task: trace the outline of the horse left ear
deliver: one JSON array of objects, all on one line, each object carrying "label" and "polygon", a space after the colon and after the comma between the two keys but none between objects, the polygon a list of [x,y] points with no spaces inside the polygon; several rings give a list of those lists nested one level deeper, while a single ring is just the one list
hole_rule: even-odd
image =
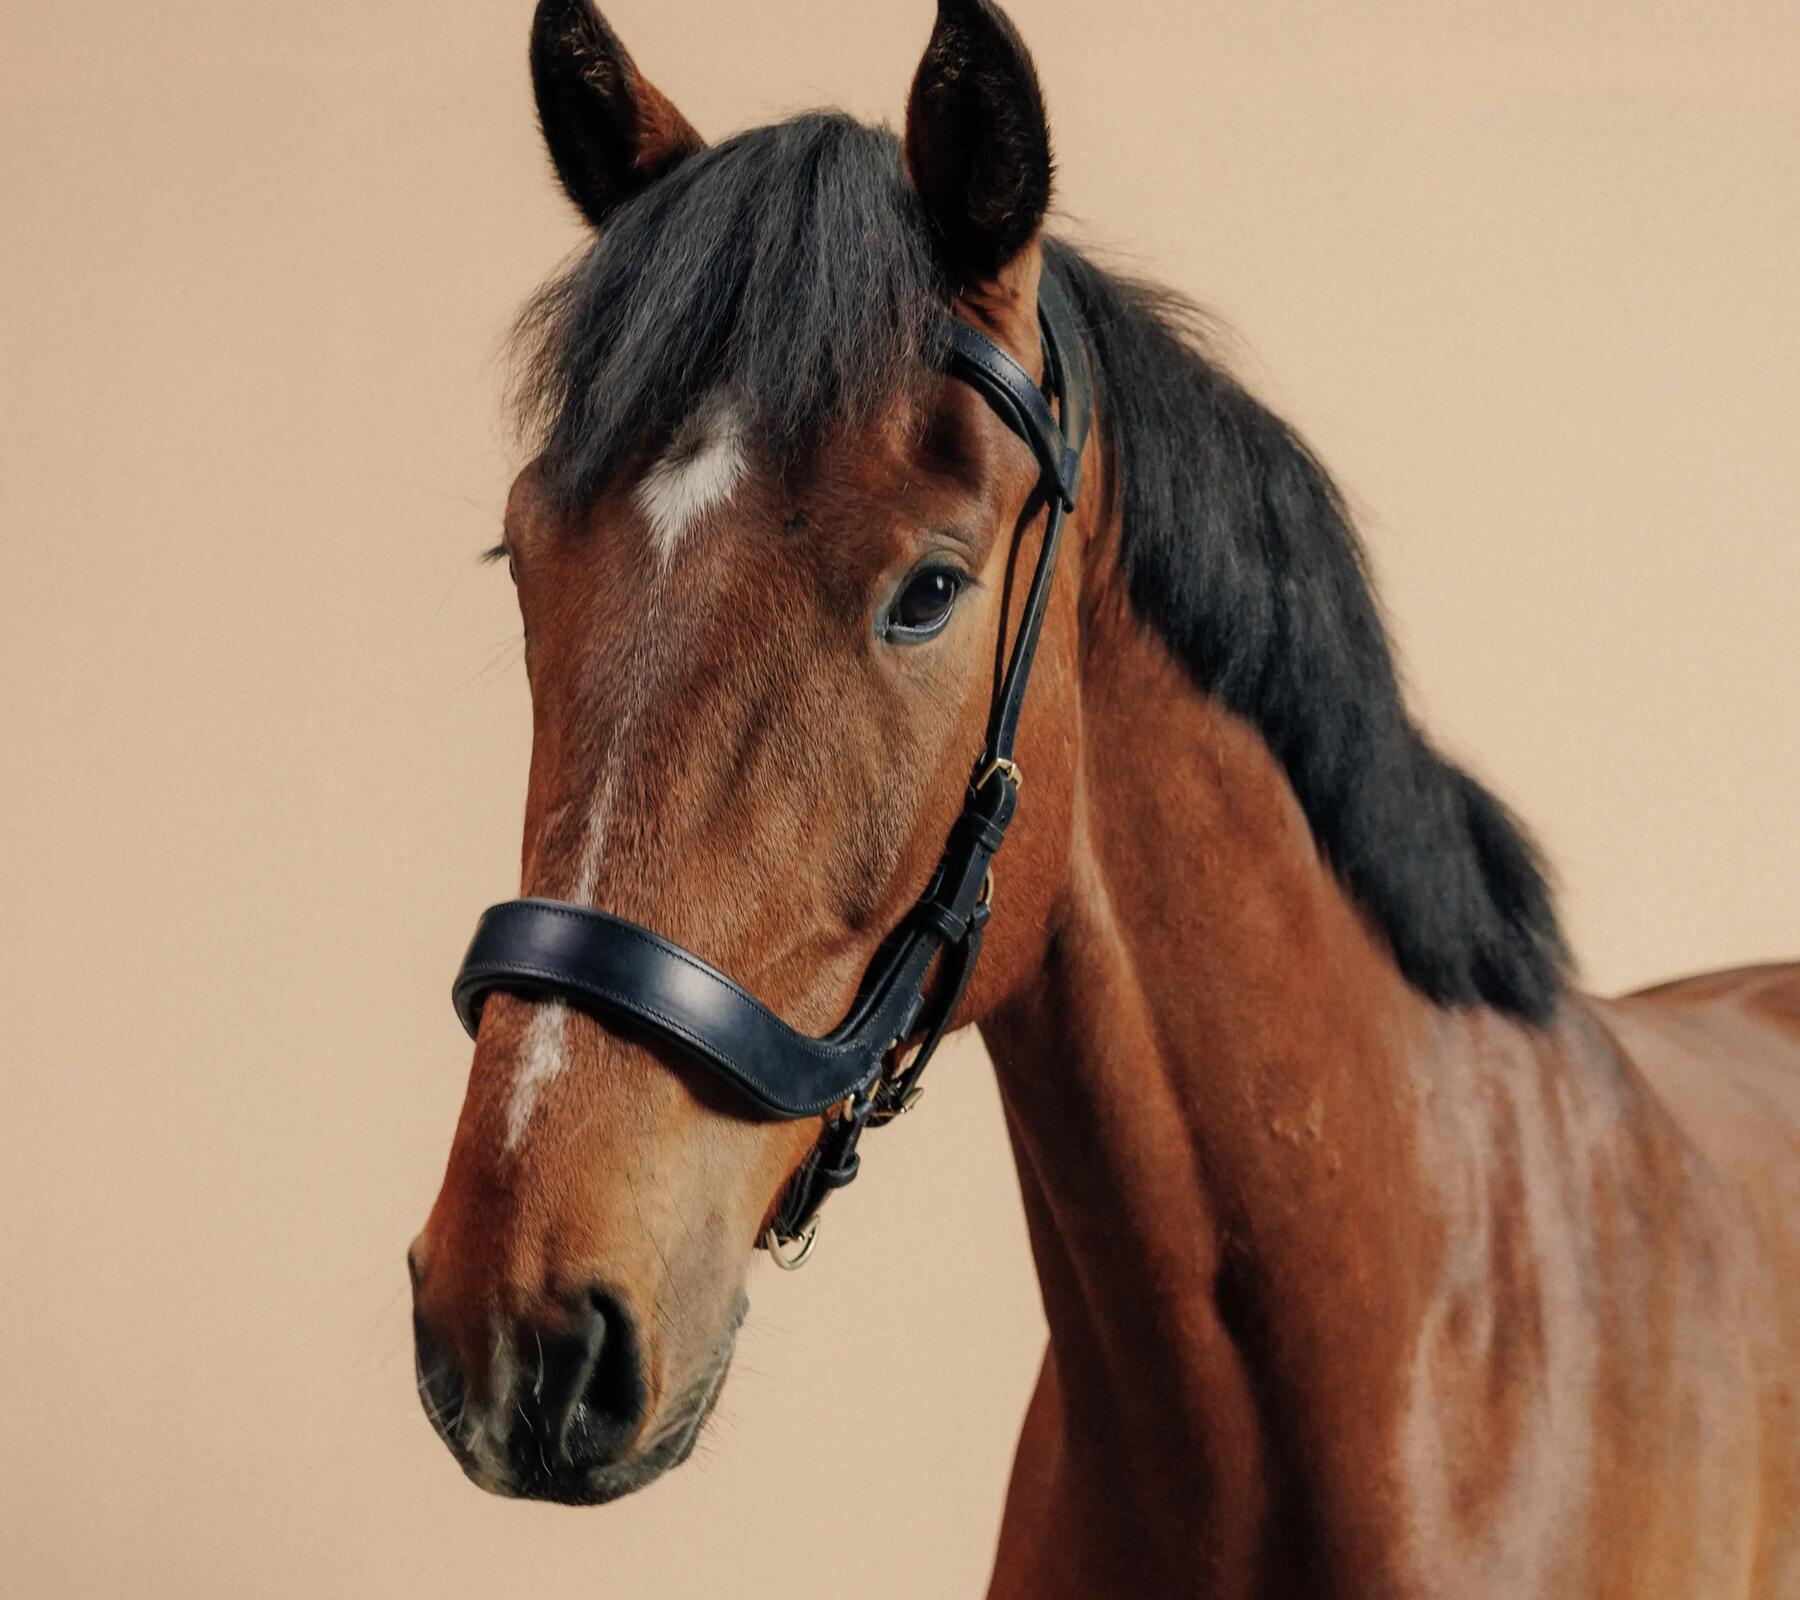
[{"label": "horse left ear", "polygon": [[599,229],[613,211],[705,143],[672,103],[644,78],[610,26],[589,0],[540,0],[534,17],[530,53],[533,84],[545,141],[565,191],[591,224]]},{"label": "horse left ear", "polygon": [[939,236],[948,267],[963,285],[993,281],[1038,235],[1050,202],[1053,164],[1046,113],[1033,62],[1012,23],[992,0],[940,0],[937,20],[908,98],[904,148],[908,173]]}]

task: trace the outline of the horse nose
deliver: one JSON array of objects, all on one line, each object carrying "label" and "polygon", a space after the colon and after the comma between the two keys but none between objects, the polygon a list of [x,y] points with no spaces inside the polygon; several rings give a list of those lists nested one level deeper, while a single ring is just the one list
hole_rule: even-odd
[{"label": "horse nose", "polygon": [[[637,1326],[618,1295],[596,1285],[543,1306],[544,1314],[495,1327],[478,1341],[457,1341],[435,1325],[416,1265],[414,1269],[414,1337],[420,1399],[437,1432],[477,1480],[502,1492],[554,1498],[581,1498],[586,1474],[624,1459],[641,1429],[647,1409],[647,1387]],[[457,1360],[457,1344],[493,1352],[491,1363],[483,1372],[465,1372]]]},{"label": "horse nose", "polygon": [[546,1474],[555,1480],[618,1460],[639,1432],[647,1395],[634,1323],[618,1298],[603,1288],[591,1287],[569,1307],[569,1315],[554,1330],[525,1326],[515,1335],[519,1372],[515,1422],[508,1441],[514,1469],[525,1481]]}]

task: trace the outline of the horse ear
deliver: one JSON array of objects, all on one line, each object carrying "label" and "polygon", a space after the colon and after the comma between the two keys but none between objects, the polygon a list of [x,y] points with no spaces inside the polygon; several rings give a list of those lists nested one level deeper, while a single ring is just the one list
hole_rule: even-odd
[{"label": "horse ear", "polygon": [[1015,28],[993,0],[940,0],[936,24],[908,96],[904,149],[908,173],[939,236],[948,266],[965,283],[991,281],[1037,237],[1050,201],[1053,166],[1046,112],[1033,63]]},{"label": "horse ear", "polygon": [[677,109],[644,77],[606,21],[588,0],[540,0],[534,18],[530,54],[533,82],[543,136],[564,189],[590,223],[599,228],[616,208],[705,144]]}]

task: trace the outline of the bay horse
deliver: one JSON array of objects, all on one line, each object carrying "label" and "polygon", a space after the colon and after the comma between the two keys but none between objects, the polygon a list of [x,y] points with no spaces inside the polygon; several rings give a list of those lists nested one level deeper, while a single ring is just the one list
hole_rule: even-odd
[{"label": "bay horse", "polygon": [[[1606,1001],[1574,987],[1546,880],[1521,826],[1410,719],[1344,503],[1307,446],[1209,358],[1190,307],[1044,233],[1053,170],[1043,96],[1018,34],[990,0],[941,0],[901,136],[813,113],[707,147],[584,0],[541,0],[530,55],[548,153],[594,240],[525,313],[524,405],[539,446],[511,492],[501,549],[519,590],[534,727],[523,842],[524,929],[578,929],[576,945],[472,958],[459,989],[478,1041],[442,1190],[411,1255],[421,1395],[471,1479],[496,1493],[591,1504],[635,1490],[688,1455],[726,1377],[757,1242],[791,1265],[860,1132],[911,1097],[909,1050],[947,1021],[980,1027],[999,1076],[1051,1338],[1018,1446],[991,1585],[994,1596],[1787,1597],[1800,1587],[1800,965],[1735,970]],[[894,1038],[832,1079],[872,974],[927,923],[939,941]],[[1021,652],[1030,676],[1016,735],[997,756],[993,722]],[[1018,807],[994,883],[991,866],[999,794]],[[783,1089],[787,1057],[826,1063],[810,1091]]]}]

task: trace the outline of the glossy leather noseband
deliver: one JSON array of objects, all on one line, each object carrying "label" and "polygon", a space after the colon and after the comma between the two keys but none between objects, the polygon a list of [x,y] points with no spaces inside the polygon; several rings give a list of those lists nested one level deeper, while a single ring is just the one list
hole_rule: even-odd
[{"label": "glossy leather noseband", "polygon": [[784,1266],[805,1259],[824,1198],[857,1174],[856,1144],[864,1126],[896,1117],[917,1098],[919,1077],[949,1025],[971,974],[990,913],[991,864],[1018,803],[1020,773],[1012,758],[1019,718],[1047,604],[1065,515],[1074,508],[1092,398],[1085,353],[1061,290],[1046,276],[1038,305],[1048,389],[1056,411],[1025,370],[994,342],[960,319],[952,323],[948,373],[970,384],[1034,453],[1040,480],[1019,521],[1022,532],[1041,497],[1047,509],[1043,543],[967,797],[928,887],[876,953],[847,1017],[824,1038],[800,1033],[718,969],[657,933],[604,911],[547,899],[519,899],[494,906],[482,916],[452,991],[457,1014],[474,1038],[486,996],[498,989],[629,1019],[676,1045],[730,1083],[767,1116],[800,1120],[842,1106],[786,1189],[765,1243]]}]

